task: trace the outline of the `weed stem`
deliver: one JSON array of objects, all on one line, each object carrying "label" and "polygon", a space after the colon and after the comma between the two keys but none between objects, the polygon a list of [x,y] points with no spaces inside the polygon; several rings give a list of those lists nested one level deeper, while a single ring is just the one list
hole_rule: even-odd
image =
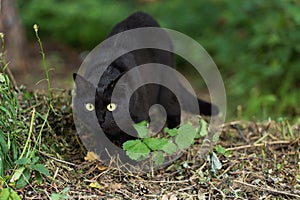
[{"label": "weed stem", "polygon": [[29,132],[28,137],[25,144],[24,148],[21,155],[20,155],[19,159],[21,159],[24,155],[29,144],[32,133],[33,126],[35,117],[35,108],[33,108],[31,119]]},{"label": "weed stem", "polygon": [[35,34],[38,41],[41,52],[42,58],[42,66],[45,73],[47,84],[48,89],[48,93],[50,108],[52,104],[52,99],[51,86],[49,76],[49,71],[46,64],[45,59],[45,54],[43,48],[43,46],[38,33],[38,25],[36,24],[34,24],[33,29],[34,27]]}]

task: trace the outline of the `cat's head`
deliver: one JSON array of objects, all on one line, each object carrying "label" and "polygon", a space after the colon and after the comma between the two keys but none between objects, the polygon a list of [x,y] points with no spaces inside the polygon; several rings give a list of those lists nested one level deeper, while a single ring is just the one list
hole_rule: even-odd
[{"label": "cat's head", "polygon": [[77,113],[80,113],[80,117],[86,125],[90,126],[94,126],[94,124],[90,124],[89,120],[92,114],[96,114],[98,122],[102,129],[109,139],[117,139],[122,136],[122,132],[116,123],[113,117],[113,112],[122,113],[121,110],[125,106],[121,106],[127,103],[125,101],[126,90],[125,86],[121,93],[116,94],[119,100],[118,102],[111,102],[112,93],[117,82],[121,77],[130,67],[135,65],[134,60],[129,54],[118,59],[108,66],[102,75],[99,80],[96,87],[89,79],[77,74],[72,74],[75,82],[75,95],[73,101],[73,106]]},{"label": "cat's head", "polygon": [[80,118],[87,124],[85,125],[94,126],[94,124],[90,124],[89,120],[92,115],[96,114],[98,122],[104,132],[109,136],[116,136],[120,134],[120,130],[117,125],[113,119],[112,112],[118,109],[118,105],[111,101],[111,97],[113,88],[115,81],[107,80],[107,84],[96,88],[93,84],[80,75],[74,74],[75,83],[76,87],[75,92],[76,94],[73,103],[74,108],[75,108],[77,113],[80,113]]}]

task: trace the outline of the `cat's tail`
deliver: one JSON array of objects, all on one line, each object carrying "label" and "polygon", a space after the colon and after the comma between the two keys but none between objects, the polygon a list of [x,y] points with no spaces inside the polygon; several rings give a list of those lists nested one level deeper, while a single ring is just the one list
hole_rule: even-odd
[{"label": "cat's tail", "polygon": [[[184,104],[182,109],[193,114],[198,114],[202,115],[211,116],[219,114],[219,108],[215,105],[211,103],[200,99],[191,94],[183,85],[179,84],[179,86],[181,94],[184,98]],[[189,105],[193,105],[192,100],[193,102],[196,97],[199,106],[199,110],[195,109]]]},{"label": "cat's tail", "polygon": [[[165,87],[161,87],[160,92],[160,103],[166,110],[169,117],[175,117],[175,118],[179,115],[180,117],[181,110],[183,110],[192,114],[199,115],[203,115],[210,116],[219,114],[219,108],[215,105],[213,104],[200,99],[195,96],[184,87],[184,85],[173,83],[177,85],[176,90],[177,91],[173,91]],[[176,122],[175,125],[177,125]]]},{"label": "cat's tail", "polygon": [[[211,103],[204,101],[198,98],[197,98],[200,111],[200,114],[205,115],[215,115],[219,114],[219,108],[215,105]],[[192,114],[192,111],[191,112]]]}]

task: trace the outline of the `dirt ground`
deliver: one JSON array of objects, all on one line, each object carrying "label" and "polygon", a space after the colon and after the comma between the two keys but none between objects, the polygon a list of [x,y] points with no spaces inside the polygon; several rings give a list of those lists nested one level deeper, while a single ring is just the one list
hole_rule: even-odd
[{"label": "dirt ground", "polygon": [[[73,199],[160,199],[165,200],[188,199],[300,199],[300,124],[291,125],[286,121],[279,122],[271,121],[264,122],[246,121],[238,121],[225,123],[218,143],[226,149],[226,154],[217,153],[222,165],[221,170],[212,173],[212,163],[205,157],[200,159],[199,154],[201,140],[197,142],[184,152],[182,156],[165,168],[147,173],[135,174],[107,166],[98,161],[89,161],[84,159],[87,153],[81,143],[76,131],[72,117],[71,106],[71,96],[70,91],[56,93],[53,101],[54,111],[48,118],[49,124],[48,128],[43,131],[42,145],[38,153],[51,173],[51,177],[44,177],[44,183],[40,185],[33,181],[27,188],[16,190],[24,199],[49,199],[52,194],[61,194],[62,199],[69,197]],[[30,102],[36,106],[36,112],[43,113],[47,106],[47,101],[44,95],[37,93],[31,97],[40,103]],[[41,122],[37,119],[37,126]],[[215,152],[214,148],[210,149]],[[66,192],[62,192],[65,188]]]}]

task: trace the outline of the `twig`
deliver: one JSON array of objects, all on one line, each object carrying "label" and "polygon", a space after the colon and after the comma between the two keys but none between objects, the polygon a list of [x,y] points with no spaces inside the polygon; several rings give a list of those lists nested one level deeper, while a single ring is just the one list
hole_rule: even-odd
[{"label": "twig", "polygon": [[230,151],[244,149],[255,147],[259,147],[267,145],[285,144],[288,144],[292,142],[290,141],[273,141],[271,142],[261,143],[257,144],[245,145],[236,147],[228,148],[227,147],[226,151]]},{"label": "twig", "polygon": [[249,144],[249,141],[245,136],[243,132],[239,126],[238,124],[234,124],[230,125],[230,127],[237,130],[239,134],[245,142]]},{"label": "twig", "polygon": [[212,186],[213,189],[217,191],[221,194],[223,198],[221,199],[225,199],[226,197],[226,196],[223,192],[223,191],[214,186],[215,185],[211,182],[208,183]]},{"label": "twig", "polygon": [[151,183],[170,183],[168,184],[173,183],[179,183],[190,182],[190,180],[186,180],[172,181],[158,181],[144,180],[140,180],[143,181]]},{"label": "twig", "polygon": [[6,68],[5,72],[6,71],[9,78],[12,83],[13,88],[17,89],[18,91],[18,89],[17,83],[10,69],[9,68]]},{"label": "twig", "polygon": [[40,153],[58,162],[59,162],[69,165],[74,166],[78,166],[76,164],[66,161],[58,159],[54,157],[50,156],[47,154],[41,151],[39,151]]},{"label": "twig", "polygon": [[177,191],[180,192],[188,190],[190,190],[195,189],[193,188],[197,185],[195,184],[193,185],[191,185],[187,187],[178,189]]},{"label": "twig", "polygon": [[279,194],[281,194],[295,197],[300,198],[300,196],[295,194],[289,193],[284,191],[280,191],[272,188],[265,188],[261,186],[258,186],[254,185],[244,182],[237,180],[233,180],[233,182],[237,183],[250,187],[260,190],[271,192]]}]

